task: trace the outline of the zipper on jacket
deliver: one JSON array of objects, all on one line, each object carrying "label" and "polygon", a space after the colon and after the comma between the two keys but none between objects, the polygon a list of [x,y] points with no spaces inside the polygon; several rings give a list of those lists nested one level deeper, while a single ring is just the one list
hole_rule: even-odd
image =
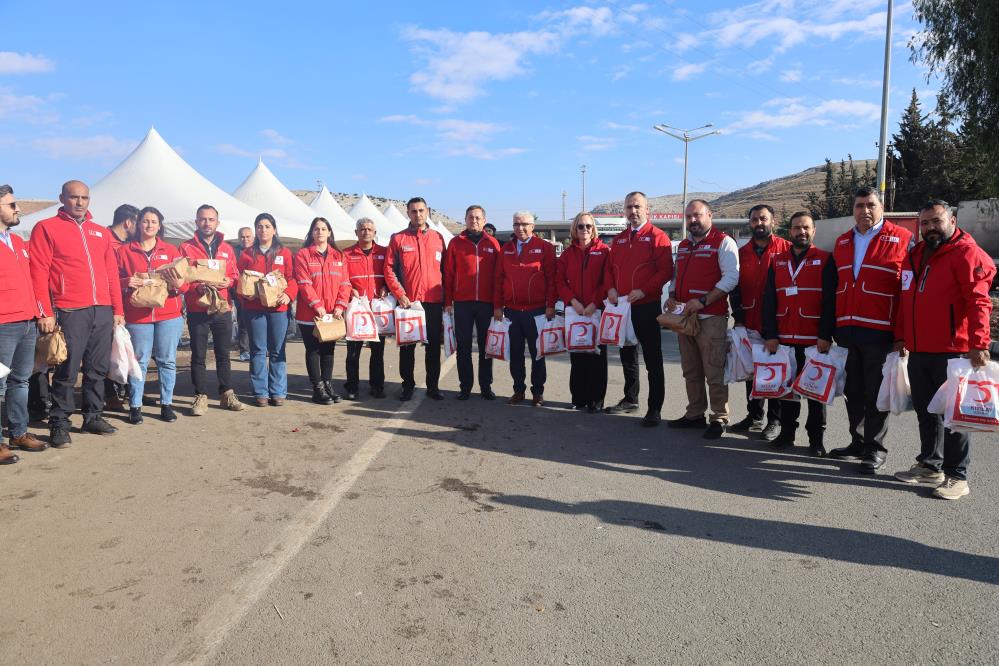
[{"label": "zipper on jacket", "polygon": [[[478,243],[475,243],[476,267],[475,297],[476,301],[480,300],[479,297],[479,275],[481,267],[481,262],[479,256],[479,247]],[[480,241],[482,240],[480,237]]]},{"label": "zipper on jacket", "polygon": [[78,227],[83,243],[84,251],[87,258],[92,284],[93,306],[97,306],[96,279],[94,273],[93,265],[85,233],[82,228],[83,224],[74,222]]},{"label": "zipper on jacket", "polygon": [[[152,254],[147,255],[147,275],[151,275],[152,271]],[[151,323],[155,324],[156,320],[156,307],[151,308]],[[155,253],[156,249],[154,245],[152,252]],[[169,299],[169,293],[168,296]]]}]

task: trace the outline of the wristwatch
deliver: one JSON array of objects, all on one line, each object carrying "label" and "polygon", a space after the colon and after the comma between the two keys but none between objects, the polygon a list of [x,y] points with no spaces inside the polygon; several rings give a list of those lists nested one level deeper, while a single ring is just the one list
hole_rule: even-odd
[{"label": "wristwatch", "polygon": [[707,300],[707,296],[705,295],[700,296],[698,299],[703,306],[707,306],[708,305]]}]

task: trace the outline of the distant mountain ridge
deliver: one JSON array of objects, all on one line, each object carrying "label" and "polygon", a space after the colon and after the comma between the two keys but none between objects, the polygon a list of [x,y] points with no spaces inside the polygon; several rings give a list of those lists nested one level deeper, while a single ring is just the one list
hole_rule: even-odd
[{"label": "distant mountain ridge", "polygon": [[[451,232],[456,232],[464,228],[463,224],[436,210],[431,209],[431,220],[444,224]],[[405,217],[406,210],[405,201],[366,194],[379,211],[383,211],[387,203],[393,203]],[[349,212],[362,195],[331,192],[334,198],[345,211]],[[292,192],[308,205],[318,195],[318,191],[308,190],[292,190]]]}]

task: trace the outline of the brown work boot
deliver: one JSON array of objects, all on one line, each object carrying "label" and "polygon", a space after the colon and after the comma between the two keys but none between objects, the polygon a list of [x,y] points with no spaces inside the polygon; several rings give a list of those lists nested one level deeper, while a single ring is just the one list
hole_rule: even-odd
[{"label": "brown work boot", "polygon": [[190,416],[202,416],[207,413],[208,405],[208,396],[205,394],[196,394],[190,410]]},{"label": "brown work boot", "polygon": [[17,437],[11,437],[10,442],[10,448],[31,452],[38,452],[46,450],[49,446],[44,442],[37,438],[32,434],[27,432],[22,435]]},{"label": "brown work boot", "polygon": [[220,399],[220,407],[230,411],[241,411],[245,409],[245,406],[237,397],[233,389],[227,389],[222,395]]},{"label": "brown work boot", "polygon": [[535,407],[540,407],[544,405],[543,395],[539,393],[532,394],[532,405]]},{"label": "brown work boot", "polygon": [[0,465],[6,465],[13,464],[19,461],[19,456],[14,453],[4,444],[0,443]]},{"label": "brown work boot", "polygon": [[522,403],[525,399],[525,392],[521,391],[516,392],[508,399],[507,404],[512,405],[517,405]]}]

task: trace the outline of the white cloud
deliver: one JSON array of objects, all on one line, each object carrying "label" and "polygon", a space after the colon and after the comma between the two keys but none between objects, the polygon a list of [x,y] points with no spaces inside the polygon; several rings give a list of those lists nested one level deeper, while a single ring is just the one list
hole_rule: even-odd
[{"label": "white cloud", "polygon": [[882,81],[875,79],[863,79],[843,77],[841,78],[834,78],[832,82],[852,87],[877,88],[882,86]]},{"label": "white cloud", "polygon": [[215,146],[216,152],[225,155],[252,158],[259,158],[283,159],[288,157],[287,152],[281,149],[275,148],[264,149],[258,150],[246,149],[230,144],[219,144]]},{"label": "white cloud", "polygon": [[431,178],[421,178],[423,177],[414,179],[413,184],[417,186],[426,186],[434,184],[438,182],[437,179]]},{"label": "white cloud", "polygon": [[746,136],[752,139],[771,142],[775,142],[779,141],[779,138],[772,134],[766,132],[758,131],[759,130],[750,132]]},{"label": "white cloud", "polygon": [[432,148],[449,156],[470,157],[483,160],[492,160],[524,153],[527,149],[518,147],[493,148],[488,145],[496,135],[508,130],[506,126],[491,122],[450,119],[431,120],[412,115],[390,115],[378,119],[381,123],[400,123],[429,128],[434,132],[437,142]]},{"label": "white cloud", "polygon": [[50,101],[34,95],[23,95],[10,88],[0,87],[0,120],[18,121],[35,125],[54,124],[60,119],[58,113],[54,111]]},{"label": "white cloud", "polygon": [[36,55],[25,53],[24,54],[7,51],[0,51],[0,75],[10,75],[29,74],[49,72],[55,70],[55,63],[51,60],[43,56]]},{"label": "white cloud", "polygon": [[[608,7],[597,7],[579,6],[561,11],[548,11],[540,13],[537,18],[555,23],[561,32],[572,31],[581,31],[596,36],[603,36],[615,33],[617,27],[613,11]],[[631,21],[635,13],[624,12],[625,21]]]},{"label": "white cloud", "polygon": [[617,147],[617,140],[613,138],[585,135],[576,137],[580,144],[580,148],[585,151],[599,151],[611,149]]},{"label": "white cloud", "polygon": [[71,122],[74,126],[82,128],[89,127],[100,124],[106,124],[114,118],[114,114],[109,111],[101,111],[78,117],[73,119]]},{"label": "white cloud", "polygon": [[133,150],[139,142],[129,139],[121,139],[108,135],[97,135],[88,137],[46,137],[33,141],[33,147],[51,159],[69,159],[88,160],[104,158],[118,158],[123,157]]},{"label": "white cloud", "polygon": [[624,130],[632,132],[639,132],[643,131],[641,127],[635,125],[623,124],[611,121],[604,121],[601,125],[605,128],[615,130]]},{"label": "white cloud", "polygon": [[707,63],[690,63],[677,67],[672,74],[672,79],[675,81],[683,81],[688,80],[701,73],[704,72],[707,67]]},{"label": "white cloud", "polygon": [[880,106],[866,101],[837,99],[823,101],[816,104],[807,104],[800,98],[784,98],[769,101],[764,107],[771,110],[762,111],[758,110],[742,112],[737,120],[726,126],[726,130],[791,128],[803,126],[842,126],[851,122],[867,122],[876,121],[880,115]]},{"label": "white cloud", "polygon": [[265,129],[260,131],[260,135],[262,136],[275,145],[281,146],[291,144],[294,142],[273,129]]},{"label": "white cloud", "polygon": [[783,72],[779,77],[782,82],[794,83],[802,81],[802,71],[796,68]]},{"label": "white cloud", "polygon": [[616,68],[613,72],[611,76],[611,81],[618,81],[626,77],[633,69],[627,65],[623,65]]}]

